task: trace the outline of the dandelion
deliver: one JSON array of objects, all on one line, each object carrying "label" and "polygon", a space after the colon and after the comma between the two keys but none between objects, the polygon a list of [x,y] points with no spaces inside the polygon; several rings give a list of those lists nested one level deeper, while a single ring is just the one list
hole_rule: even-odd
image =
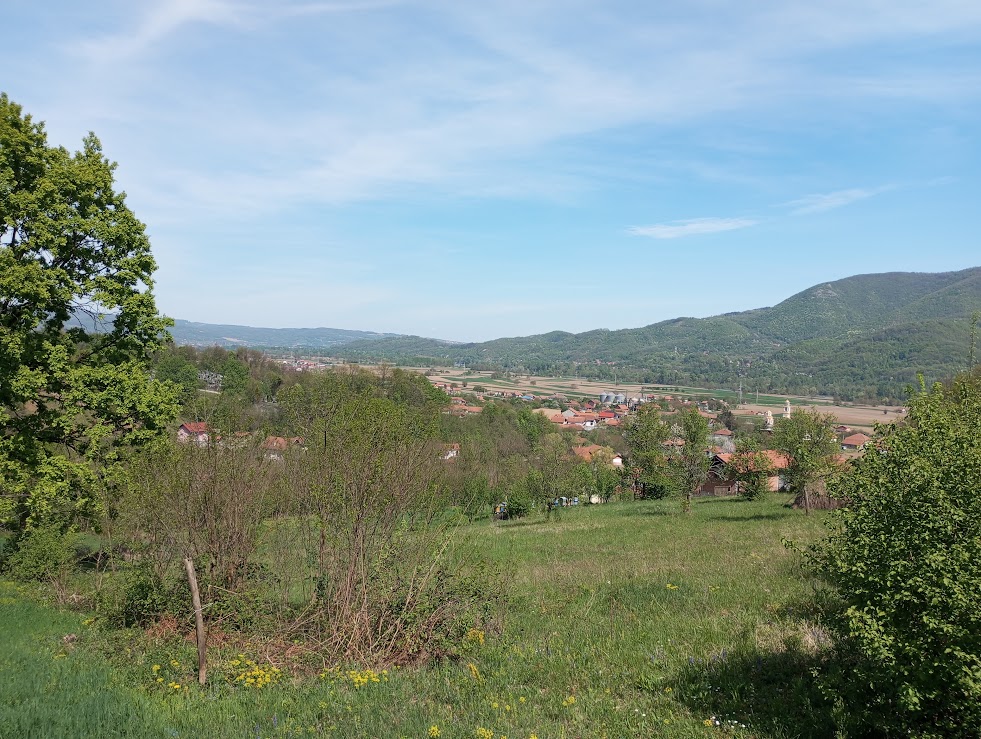
[{"label": "dandelion", "polygon": [[667,687],[663,690],[666,694],[670,694],[673,691],[671,687]]},{"label": "dandelion", "polygon": [[564,707],[570,707],[575,704],[576,700],[574,695],[570,695],[561,702]]},{"label": "dandelion", "polygon": [[499,706],[498,702],[494,701],[491,705],[492,709],[496,710],[500,707]]},{"label": "dandelion", "polygon": [[159,664],[154,664],[151,668],[152,672],[157,673],[160,671],[161,667]]},{"label": "dandelion", "polygon": [[494,739],[494,733],[492,730],[481,727],[477,727],[475,731],[475,735],[476,739]]},{"label": "dandelion", "polygon": [[526,703],[526,699],[524,696],[520,696],[522,697],[519,697],[519,703],[523,703],[522,704]]},{"label": "dandelion", "polygon": [[441,732],[438,726],[434,724],[429,727],[428,732],[428,737],[431,739],[435,739],[440,736]]},{"label": "dandelion", "polygon": [[676,590],[680,587],[671,583],[668,583],[666,586],[667,589],[672,590]]},{"label": "dandelion", "polygon": [[170,662],[171,667],[178,669],[180,668],[180,664],[177,660],[173,659]]}]

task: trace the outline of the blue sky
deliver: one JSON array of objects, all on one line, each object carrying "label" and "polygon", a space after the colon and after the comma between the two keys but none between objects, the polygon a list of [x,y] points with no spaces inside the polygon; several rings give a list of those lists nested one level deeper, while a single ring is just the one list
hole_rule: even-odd
[{"label": "blue sky", "polygon": [[159,266],[155,291],[163,313],[188,320],[268,326],[326,326],[474,340],[547,331],[634,327],[682,315],[700,316],[770,305],[819,282],[867,272],[956,270],[981,264],[981,4],[975,0],[793,0],[658,2],[495,0],[486,3],[396,0],[174,0],[167,2],[5,0],[1,88],[47,126],[51,142],[75,148],[89,129],[98,135],[135,212],[147,224]]}]

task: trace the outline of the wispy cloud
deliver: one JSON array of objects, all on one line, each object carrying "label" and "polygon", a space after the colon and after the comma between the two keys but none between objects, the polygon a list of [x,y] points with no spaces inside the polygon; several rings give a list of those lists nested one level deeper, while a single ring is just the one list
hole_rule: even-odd
[{"label": "wispy cloud", "polygon": [[629,234],[659,239],[670,239],[696,235],[716,233],[746,228],[756,225],[758,221],[748,218],[701,218],[644,226],[636,226],[628,229]]},{"label": "wispy cloud", "polygon": [[889,190],[895,189],[896,185],[886,185],[874,188],[857,188],[845,189],[822,194],[811,194],[784,204],[792,208],[791,213],[797,215],[820,213],[842,207],[852,203],[867,199]]}]

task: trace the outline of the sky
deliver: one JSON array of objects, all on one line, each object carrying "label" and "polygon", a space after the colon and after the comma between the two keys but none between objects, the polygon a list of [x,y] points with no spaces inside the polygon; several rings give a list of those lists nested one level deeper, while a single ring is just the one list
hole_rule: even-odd
[{"label": "sky", "polygon": [[637,327],[680,316],[702,316],[771,305],[815,284],[857,274],[893,271],[948,271],[981,265],[981,6],[977,0],[773,0],[737,1],[421,0],[89,0],[0,0],[5,21],[0,88],[46,126],[50,143],[77,149],[87,131],[96,132],[135,213],[146,224],[158,264],[154,292],[163,314],[192,321],[274,327],[329,327],[413,334],[464,341],[564,330]]}]

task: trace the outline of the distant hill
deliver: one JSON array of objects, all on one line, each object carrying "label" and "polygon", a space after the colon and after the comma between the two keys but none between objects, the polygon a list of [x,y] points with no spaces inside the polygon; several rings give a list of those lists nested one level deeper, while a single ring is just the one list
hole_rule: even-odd
[{"label": "distant hill", "polygon": [[245,326],[199,323],[175,318],[175,325],[170,331],[176,343],[180,345],[209,346],[216,345],[227,347],[244,346],[258,348],[294,348],[329,349],[354,341],[366,342],[383,339],[395,339],[400,335],[330,328],[262,328]]},{"label": "distant hill", "polygon": [[464,362],[473,368],[612,379],[616,377],[654,383],[714,385],[779,392],[834,395],[846,399],[903,398],[904,389],[921,371],[928,380],[942,379],[966,367],[969,348],[969,323],[972,312],[981,310],[981,271],[980,267],[948,273],[891,273],[860,275],[817,285],[792,296],[775,306],[705,318],[678,318],[635,329],[590,331],[578,334],[560,332],[463,344],[407,336],[346,343],[338,354],[347,358],[425,364]]}]

